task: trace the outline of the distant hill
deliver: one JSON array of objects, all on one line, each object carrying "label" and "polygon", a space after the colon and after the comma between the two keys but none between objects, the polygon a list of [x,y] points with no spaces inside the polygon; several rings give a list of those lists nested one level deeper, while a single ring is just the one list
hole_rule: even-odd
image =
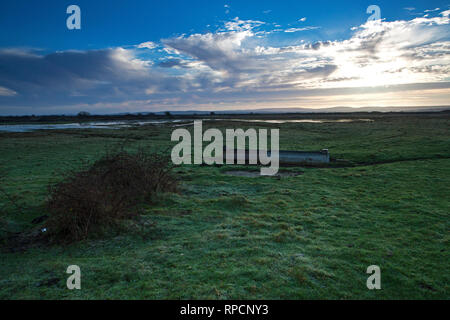
[{"label": "distant hill", "polygon": [[192,116],[209,116],[226,115],[230,116],[235,115],[248,115],[293,114],[322,114],[345,113],[363,113],[414,112],[428,113],[431,112],[450,112],[450,106],[428,106],[424,107],[363,107],[359,108],[343,107],[336,107],[315,109],[307,108],[275,108],[255,109],[233,110],[204,111],[196,110],[174,111],[141,112],[113,113],[98,114],[86,112],[80,112],[77,114],[63,114],[41,115],[0,115],[0,121],[4,122],[15,121],[67,121],[79,120],[82,121],[107,120],[126,120],[149,119],[160,119],[170,117],[177,117],[184,118]]},{"label": "distant hill", "polygon": [[[257,114],[284,113],[337,113],[360,112],[438,112],[448,110],[450,110],[450,106],[428,106],[424,107],[363,107],[359,108],[345,107],[336,107],[315,109],[307,108],[271,108],[247,110],[224,110],[214,111],[214,114],[248,114],[253,113]],[[203,111],[190,110],[186,111],[170,111],[170,114],[175,115],[206,115],[211,113],[211,111]],[[165,114],[165,112],[154,112],[154,114],[161,115]]]}]

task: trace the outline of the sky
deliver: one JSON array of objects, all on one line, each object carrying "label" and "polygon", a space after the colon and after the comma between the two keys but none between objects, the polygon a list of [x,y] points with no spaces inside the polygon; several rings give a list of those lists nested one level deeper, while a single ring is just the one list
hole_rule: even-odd
[{"label": "sky", "polygon": [[[127,112],[141,112],[199,110],[211,111],[274,108],[310,108],[387,106],[450,106],[450,1],[345,1],[229,0],[175,1],[53,0],[15,0],[0,2],[0,115],[45,114],[72,114],[84,111],[99,114]],[[68,29],[67,20],[74,12],[66,13],[70,4],[80,7],[80,29]],[[376,11],[366,12],[371,4],[379,7],[379,17]]]}]

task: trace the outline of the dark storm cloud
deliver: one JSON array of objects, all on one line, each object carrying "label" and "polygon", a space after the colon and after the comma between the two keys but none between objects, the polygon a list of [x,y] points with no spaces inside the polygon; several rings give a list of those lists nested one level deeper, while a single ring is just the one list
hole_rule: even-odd
[{"label": "dark storm cloud", "polygon": [[146,90],[152,88],[163,91],[175,91],[183,89],[183,82],[176,77],[169,77],[161,73],[151,72],[144,62],[134,59],[125,49],[106,49],[104,50],[58,52],[46,55],[38,55],[34,53],[6,50],[0,52],[0,86],[16,92],[16,95],[6,95],[0,96],[0,103],[14,105],[33,104],[33,106],[51,104],[67,104],[83,102],[94,103],[100,101],[123,101],[132,98],[147,98]]}]

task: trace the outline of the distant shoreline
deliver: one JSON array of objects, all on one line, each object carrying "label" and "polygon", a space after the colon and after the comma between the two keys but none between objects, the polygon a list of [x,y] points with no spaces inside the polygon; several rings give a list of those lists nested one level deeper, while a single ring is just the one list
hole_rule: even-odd
[{"label": "distant shoreline", "polygon": [[450,108],[433,111],[389,111],[385,112],[381,111],[330,112],[294,112],[290,113],[282,112],[261,112],[231,113],[209,112],[193,112],[189,114],[172,113],[168,114],[152,113],[114,114],[94,115],[46,115],[0,116],[0,123],[6,124],[11,123],[23,124],[26,123],[59,123],[76,122],[80,123],[98,121],[142,120],[157,120],[178,119],[182,120],[203,119],[207,118],[210,119],[220,118],[222,120],[239,118],[242,119],[271,119],[275,120],[292,119],[316,119],[320,118],[329,119],[346,117],[347,118],[361,117],[376,118],[382,116],[399,116],[416,115],[420,114],[425,115],[435,115],[450,114]]}]

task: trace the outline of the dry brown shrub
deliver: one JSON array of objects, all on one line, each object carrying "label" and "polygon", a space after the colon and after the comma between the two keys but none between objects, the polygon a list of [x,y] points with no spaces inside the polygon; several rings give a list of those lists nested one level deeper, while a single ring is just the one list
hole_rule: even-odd
[{"label": "dry brown shrub", "polygon": [[170,158],[156,153],[148,154],[141,151],[133,154],[122,151],[112,154],[107,154],[91,165],[79,171],[73,171],[65,175],[62,181],[49,187],[49,194],[47,205],[50,213],[50,217],[46,224],[47,231],[50,238],[59,242],[71,242],[87,238],[91,233],[116,224],[119,220],[130,218],[137,213],[134,209],[139,203],[150,202],[161,192],[176,192],[178,182],[172,171]]}]

